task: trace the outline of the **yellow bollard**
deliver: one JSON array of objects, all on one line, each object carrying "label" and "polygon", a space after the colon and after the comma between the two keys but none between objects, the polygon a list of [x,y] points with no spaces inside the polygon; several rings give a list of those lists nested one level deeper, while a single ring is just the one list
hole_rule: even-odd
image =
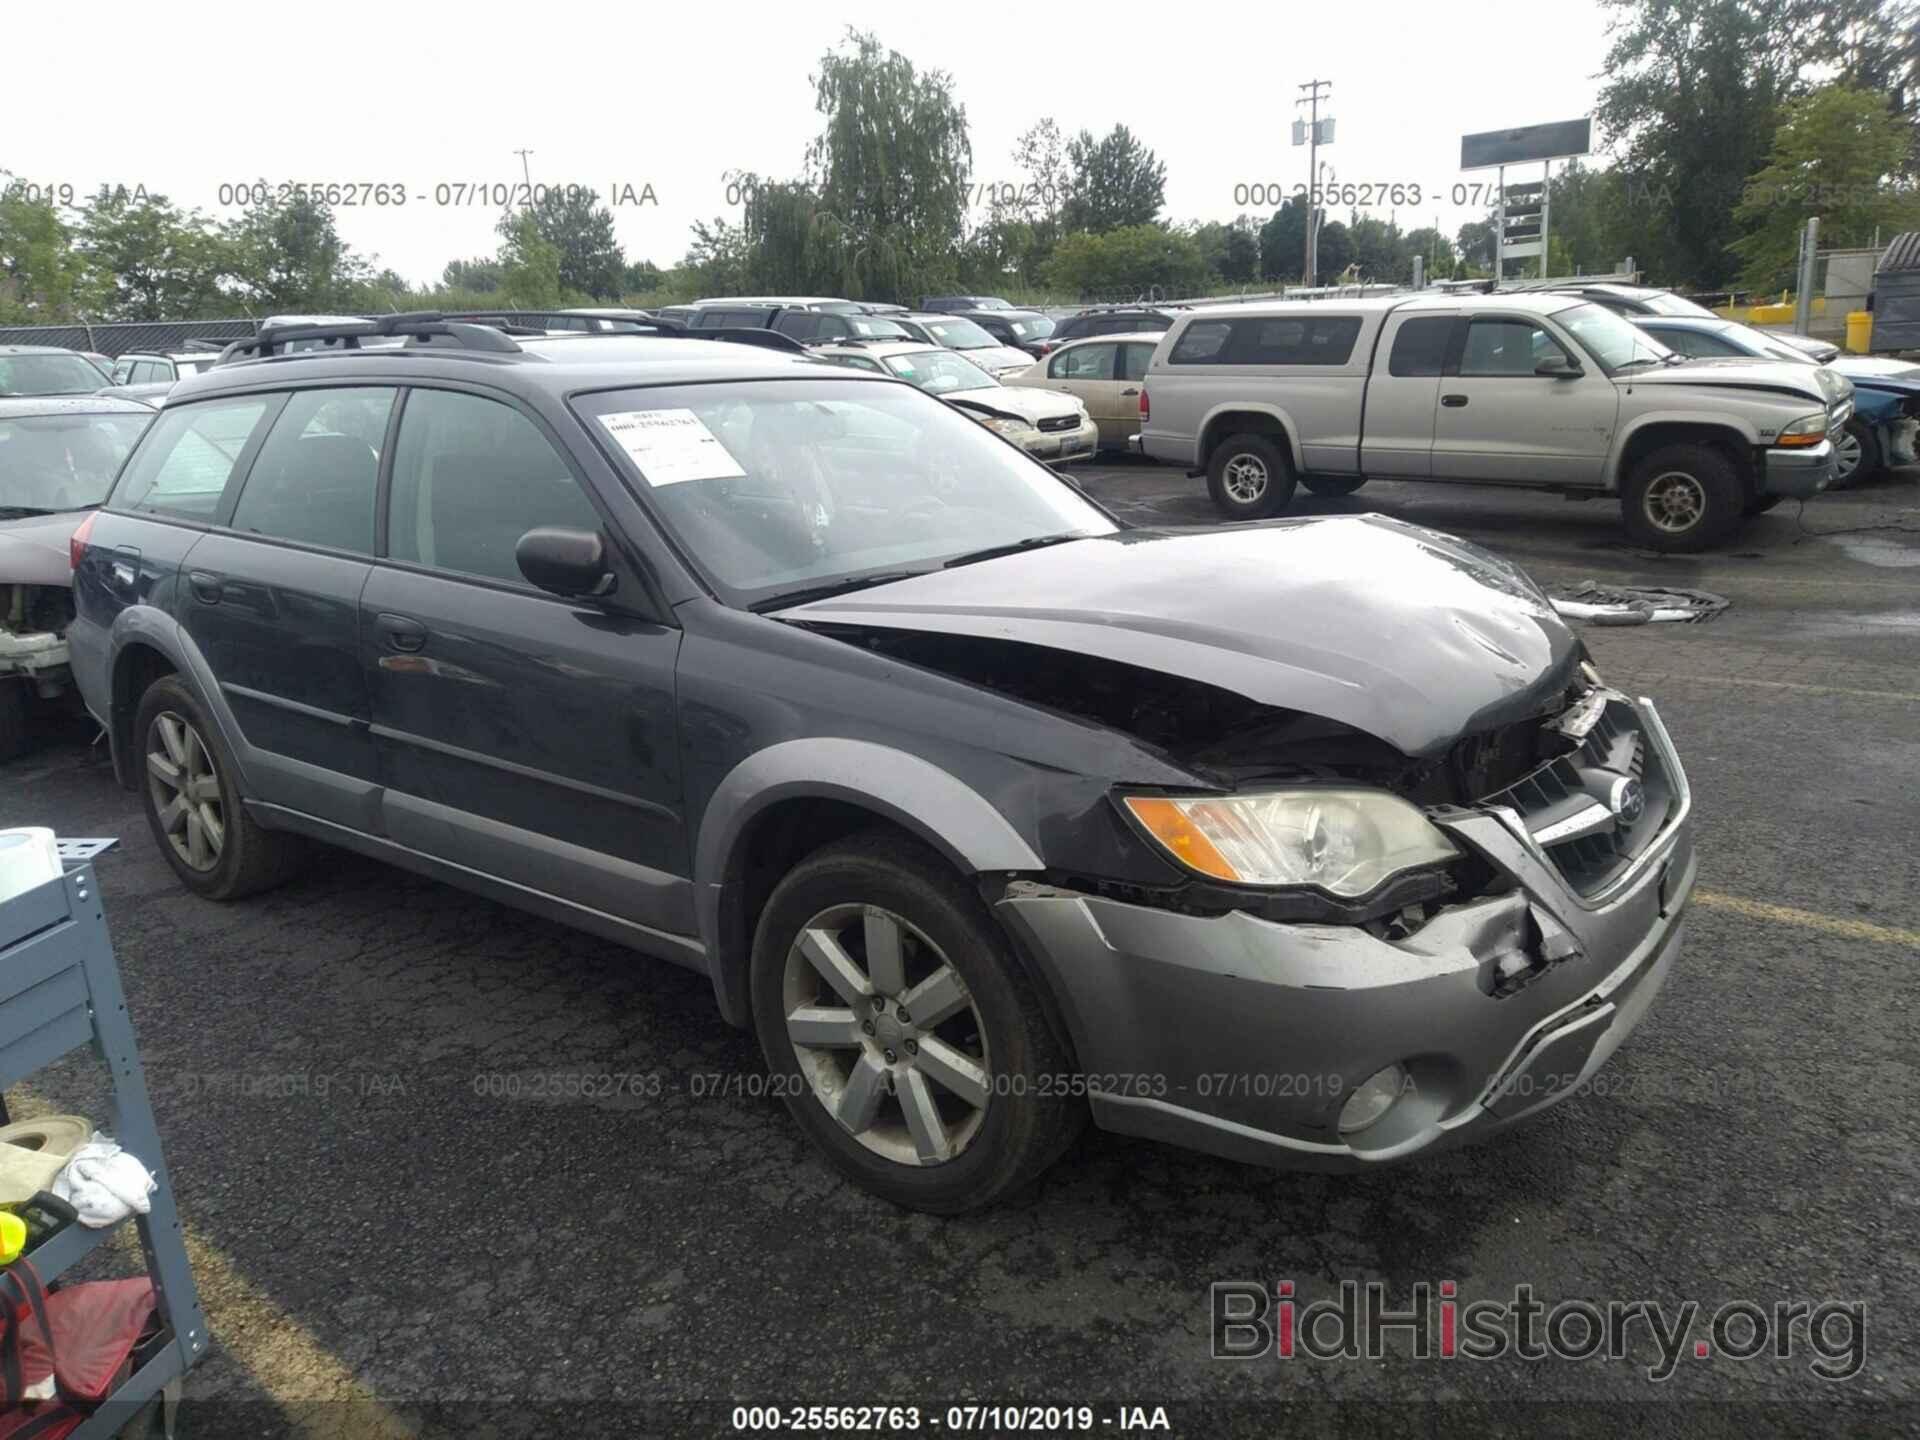
[{"label": "yellow bollard", "polygon": [[1849,311],[1846,317],[1846,338],[1845,347],[1850,353],[1861,354],[1871,353],[1872,313],[1864,310]]}]

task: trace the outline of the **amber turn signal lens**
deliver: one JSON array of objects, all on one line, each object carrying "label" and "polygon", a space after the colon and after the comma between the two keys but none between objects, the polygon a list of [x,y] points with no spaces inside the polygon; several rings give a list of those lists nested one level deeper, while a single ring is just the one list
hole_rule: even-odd
[{"label": "amber turn signal lens", "polygon": [[1169,851],[1193,870],[1228,882],[1237,882],[1240,878],[1214,845],[1193,824],[1173,801],[1151,796],[1128,796],[1124,802],[1138,821]]}]

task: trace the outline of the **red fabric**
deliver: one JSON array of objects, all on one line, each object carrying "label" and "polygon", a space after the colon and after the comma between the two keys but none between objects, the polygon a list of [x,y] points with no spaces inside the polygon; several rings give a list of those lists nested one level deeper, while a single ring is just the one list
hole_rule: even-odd
[{"label": "red fabric", "polygon": [[119,1381],[131,1351],[156,1310],[157,1300],[151,1279],[140,1277],[111,1281],[86,1283],[61,1289],[48,1297],[47,1306],[59,1386],[64,1395],[84,1405],[97,1405]]}]

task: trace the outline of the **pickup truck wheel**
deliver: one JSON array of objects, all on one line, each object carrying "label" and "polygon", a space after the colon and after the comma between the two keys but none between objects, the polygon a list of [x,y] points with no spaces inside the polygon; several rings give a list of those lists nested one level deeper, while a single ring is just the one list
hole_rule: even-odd
[{"label": "pickup truck wheel", "polygon": [[1290,465],[1272,439],[1258,434],[1237,434],[1220,443],[1209,458],[1208,483],[1210,496],[1217,509],[1230,520],[1263,519],[1284,509],[1292,497],[1296,481]]},{"label": "pickup truck wheel", "polygon": [[1849,420],[1835,440],[1836,470],[1829,489],[1839,489],[1865,482],[1879,473],[1884,463],[1884,454],[1873,427],[1857,417]]},{"label": "pickup truck wheel", "polygon": [[1063,1079],[1072,1067],[1024,973],[982,902],[941,859],[905,836],[872,831],[818,850],[788,873],[770,896],[757,927],[751,963],[752,1014],[773,1087],[822,1155],[847,1178],[897,1205],[946,1215],[981,1208],[1030,1180],[1052,1163],[1078,1133],[1086,1110]]},{"label": "pickup truck wheel", "polygon": [[1365,476],[1340,477],[1301,476],[1300,483],[1311,492],[1317,495],[1333,497],[1353,494],[1367,481]]},{"label": "pickup truck wheel", "polygon": [[186,888],[206,898],[229,901],[284,881],[305,850],[298,837],[264,830],[245,810],[230,761],[197,698],[179,679],[169,676],[156,681],[142,696],[133,730],[141,767],[141,790],[149,825],[162,854]]},{"label": "pickup truck wheel", "polygon": [[1648,548],[1671,553],[1689,553],[1707,549],[1728,536],[1744,519],[1746,500],[1732,462],[1717,451],[1704,445],[1678,444],[1657,449],[1634,468],[1623,497],[1623,522],[1631,539]]}]

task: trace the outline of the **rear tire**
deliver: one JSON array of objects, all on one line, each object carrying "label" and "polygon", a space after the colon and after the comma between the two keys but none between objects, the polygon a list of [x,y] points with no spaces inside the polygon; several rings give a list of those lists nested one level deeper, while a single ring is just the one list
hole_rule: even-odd
[{"label": "rear tire", "polygon": [[1683,443],[1661,447],[1642,460],[1634,469],[1623,494],[1623,524],[1630,538],[1640,546],[1668,553],[1692,553],[1708,549],[1731,535],[1744,520],[1748,501],[1733,463],[1718,451],[1706,445]]},{"label": "rear tire", "polygon": [[1069,1055],[1046,1018],[1039,995],[980,899],[942,859],[906,836],[873,830],[823,848],[799,863],[774,889],[757,926],[751,963],[751,1000],[755,1027],[773,1082],[802,1130],[833,1166],[863,1188],[898,1205],[942,1215],[982,1208],[1034,1179],[1060,1155],[1085,1124],[1086,1106],[1071,1094]]},{"label": "rear tire", "polygon": [[1334,497],[1352,494],[1365,484],[1367,476],[1336,477],[1316,476],[1302,476],[1299,483],[1316,495]]},{"label": "rear tire", "polygon": [[1848,421],[1836,446],[1836,472],[1828,488],[1837,490],[1851,487],[1873,479],[1884,467],[1884,452],[1873,426],[1857,417]]},{"label": "rear tire", "polygon": [[26,753],[29,748],[32,734],[29,698],[30,683],[27,679],[0,676],[0,762],[10,761]]},{"label": "rear tire", "polygon": [[1265,518],[1283,510],[1292,498],[1296,480],[1288,460],[1271,438],[1258,434],[1235,434],[1219,444],[1208,459],[1208,491],[1217,510],[1229,520],[1251,520]]},{"label": "rear tire", "polygon": [[165,676],[150,686],[141,698],[132,732],[139,783],[150,828],[161,852],[185,887],[206,898],[227,901],[261,891],[286,879],[306,851],[299,838],[261,828],[246,811],[231,762],[208,715],[190,689],[176,676]]}]

